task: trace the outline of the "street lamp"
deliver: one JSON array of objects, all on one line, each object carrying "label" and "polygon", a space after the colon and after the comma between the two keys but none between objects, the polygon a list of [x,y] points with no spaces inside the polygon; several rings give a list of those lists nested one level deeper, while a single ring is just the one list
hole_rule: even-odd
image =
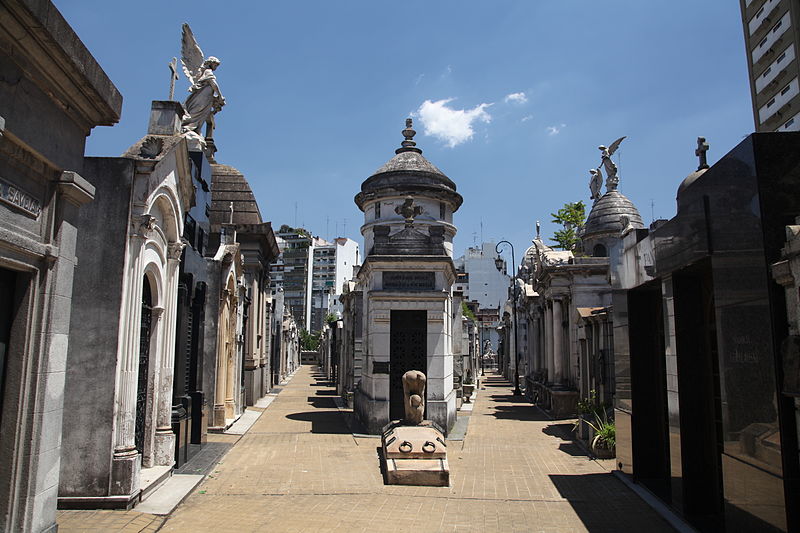
[{"label": "street lamp", "polygon": [[[512,281],[512,323],[514,338],[515,363],[514,374],[514,395],[522,395],[519,384],[519,356],[518,329],[516,313],[517,297],[516,270],[513,270]],[[495,262],[498,271],[502,271],[505,262],[500,258],[500,246],[505,243],[511,248],[512,260],[512,268],[516,268],[514,249],[513,245],[508,241],[502,240],[496,244],[496,252],[498,256]]]}]

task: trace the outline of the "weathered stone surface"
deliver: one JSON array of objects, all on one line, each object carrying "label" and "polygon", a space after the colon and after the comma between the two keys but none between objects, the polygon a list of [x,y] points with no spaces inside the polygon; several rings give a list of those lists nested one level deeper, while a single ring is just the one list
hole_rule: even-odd
[{"label": "weathered stone surface", "polygon": [[449,465],[447,459],[434,459],[430,460],[414,459],[387,459],[386,464],[387,484],[423,486],[449,486]]},{"label": "weathered stone surface", "polygon": [[233,224],[259,224],[263,222],[259,208],[248,182],[243,174],[235,168],[227,165],[215,164],[212,167],[212,181],[211,186],[212,200],[209,218],[212,225],[212,231],[218,231],[219,225],[231,221],[230,203],[233,203]]},{"label": "weathered stone surface", "polygon": [[644,228],[643,222],[637,209],[631,201],[618,191],[614,190],[606,193],[593,205],[584,226],[582,236],[587,237],[606,232],[618,232],[623,229],[619,218],[623,215],[629,216],[631,225],[639,229]]},{"label": "weathered stone surface", "polygon": [[427,421],[423,421],[422,425],[412,426],[403,426],[396,422],[389,426],[382,436],[382,451],[381,458],[386,474],[386,484],[418,485],[425,486],[449,486],[449,469],[445,439],[441,432],[435,428]]}]

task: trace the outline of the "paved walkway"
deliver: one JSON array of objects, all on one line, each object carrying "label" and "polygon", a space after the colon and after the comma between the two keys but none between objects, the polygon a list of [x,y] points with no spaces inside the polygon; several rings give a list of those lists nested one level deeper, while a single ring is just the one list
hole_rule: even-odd
[{"label": "paved walkway", "polygon": [[485,389],[480,391],[464,442],[450,442],[448,450],[452,487],[424,487],[384,486],[376,450],[381,442],[375,438],[353,438],[333,400],[335,392],[312,367],[305,366],[226,456],[211,475],[165,522],[160,532],[219,532],[436,531],[570,532],[577,531],[672,531],[670,526],[609,472],[610,464],[588,459],[578,446],[562,438],[570,424],[548,421],[536,408],[509,395],[510,384],[498,377],[489,377]]}]

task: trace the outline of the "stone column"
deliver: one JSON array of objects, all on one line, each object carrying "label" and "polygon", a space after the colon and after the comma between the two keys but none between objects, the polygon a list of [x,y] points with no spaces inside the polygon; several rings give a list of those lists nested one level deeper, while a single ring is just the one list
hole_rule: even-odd
[{"label": "stone column", "polygon": [[237,333],[240,325],[238,309],[238,299],[232,290],[231,301],[228,308],[230,314],[229,325],[225,341],[226,351],[226,363],[227,365],[225,385],[225,414],[226,418],[235,418],[236,414],[236,399],[238,395],[236,392],[238,381],[238,376],[236,360],[239,354],[237,342]]},{"label": "stone column", "polygon": [[553,381],[554,377],[553,337],[553,332],[552,307],[548,304],[551,302],[546,302],[544,310],[544,334],[545,354],[546,380],[549,384]]},{"label": "stone column", "polygon": [[562,384],[564,377],[563,331],[562,322],[562,301],[554,298],[553,303],[552,317],[553,359],[553,382],[556,384]]},{"label": "stone column", "polygon": [[174,463],[175,445],[175,436],[171,428],[172,401],[175,349],[176,322],[177,318],[177,293],[179,281],[179,270],[181,253],[185,246],[183,242],[175,242],[168,245],[168,254],[164,300],[165,312],[164,319],[160,321],[162,336],[160,343],[159,375],[156,384],[158,394],[157,399],[156,428],[154,450],[154,461],[156,465],[170,465]]},{"label": "stone column", "polygon": [[218,317],[217,346],[216,376],[213,415],[213,425],[224,428],[225,424],[225,406],[227,362],[228,351],[227,349],[229,322],[229,291],[227,287],[222,289],[221,294],[220,309]]},{"label": "stone column", "polygon": [[[157,347],[150,354],[151,369],[149,372],[152,376],[152,385],[148,384],[148,390],[152,390],[152,395],[147,396],[152,399],[147,402],[146,420],[144,429],[146,433],[142,453],[141,468],[149,468],[157,464],[155,459],[157,452],[158,444],[157,433],[160,392],[159,387],[161,372],[161,355],[163,351],[164,335],[164,306],[154,306],[151,311],[151,336],[150,345]],[[151,430],[155,434],[154,439],[150,441]]]},{"label": "stone column", "polygon": [[132,220],[133,227],[129,242],[129,252],[126,262],[127,279],[124,288],[121,310],[119,339],[118,343],[114,429],[114,446],[110,492],[111,495],[129,495],[138,490],[140,485],[140,462],[135,443],[135,418],[140,342],[141,308],[143,273],[141,252],[147,236],[154,227],[155,219],[149,215],[140,215]]}]

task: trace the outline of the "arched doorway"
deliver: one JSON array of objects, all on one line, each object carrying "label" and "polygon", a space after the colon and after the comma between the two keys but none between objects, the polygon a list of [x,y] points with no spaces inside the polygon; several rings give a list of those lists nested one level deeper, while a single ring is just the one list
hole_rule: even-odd
[{"label": "arched doorway", "polygon": [[152,328],[152,319],[153,311],[151,286],[146,274],[143,278],[141,310],[140,341],[137,387],[135,429],[135,444],[138,451],[144,455],[145,426],[148,407],[148,384],[150,349],[150,343]]}]

